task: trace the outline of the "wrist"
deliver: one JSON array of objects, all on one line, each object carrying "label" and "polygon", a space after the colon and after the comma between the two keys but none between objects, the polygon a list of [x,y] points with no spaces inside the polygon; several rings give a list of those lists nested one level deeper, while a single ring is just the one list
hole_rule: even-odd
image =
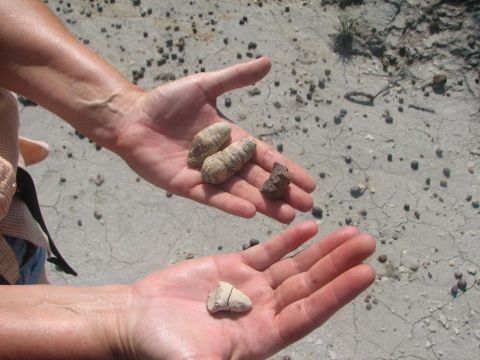
[{"label": "wrist", "polygon": [[120,285],[82,288],[47,285],[24,286],[0,286],[0,340],[2,344],[0,348],[0,358],[17,359],[77,359],[129,359],[129,351],[127,327],[128,312],[131,306],[130,285]]},{"label": "wrist", "polygon": [[102,347],[105,358],[115,360],[120,359],[133,359],[133,344],[131,344],[131,337],[129,333],[129,318],[132,307],[132,293],[130,285],[112,285],[99,288],[97,301],[93,305],[93,313],[89,314],[90,310],[86,308],[86,318],[90,320],[91,336],[101,339]]}]

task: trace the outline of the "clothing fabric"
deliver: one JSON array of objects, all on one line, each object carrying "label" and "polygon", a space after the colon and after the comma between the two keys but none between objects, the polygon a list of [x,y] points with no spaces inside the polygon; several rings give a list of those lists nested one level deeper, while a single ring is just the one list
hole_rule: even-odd
[{"label": "clothing fabric", "polygon": [[44,271],[44,267],[47,255],[47,251],[43,248],[37,247],[28,241],[8,236],[4,236],[6,241],[15,253],[16,259],[19,266],[19,276],[15,285],[31,285],[39,283]]},{"label": "clothing fabric", "polygon": [[50,250],[47,237],[33,217],[25,204],[16,193],[16,173],[18,164],[27,165],[43,160],[48,154],[48,148],[46,144],[19,137],[18,131],[19,125],[17,100],[11,92],[0,88],[0,279],[10,284],[16,284],[20,277],[20,266],[12,248],[7,242],[5,236],[26,240],[40,249]]}]

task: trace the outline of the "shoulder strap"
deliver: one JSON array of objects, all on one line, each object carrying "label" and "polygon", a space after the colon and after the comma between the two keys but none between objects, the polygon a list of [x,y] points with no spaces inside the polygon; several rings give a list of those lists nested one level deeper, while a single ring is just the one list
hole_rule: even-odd
[{"label": "shoulder strap", "polygon": [[51,251],[53,255],[46,260],[58,266],[65,273],[77,276],[77,272],[66,262],[56,247],[48,231],[41,213],[33,180],[28,172],[18,166],[16,176],[17,188],[16,193],[27,206],[34,219],[35,219],[47,236]]}]

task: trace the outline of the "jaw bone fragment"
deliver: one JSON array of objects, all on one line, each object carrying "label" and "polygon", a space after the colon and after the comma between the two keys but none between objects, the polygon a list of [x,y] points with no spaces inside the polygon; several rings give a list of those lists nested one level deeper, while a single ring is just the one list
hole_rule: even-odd
[{"label": "jaw bone fragment", "polygon": [[243,293],[228,282],[220,281],[215,289],[212,290],[208,296],[207,303],[207,308],[210,313],[215,313],[219,311],[245,312],[250,310],[252,306],[251,300]]}]

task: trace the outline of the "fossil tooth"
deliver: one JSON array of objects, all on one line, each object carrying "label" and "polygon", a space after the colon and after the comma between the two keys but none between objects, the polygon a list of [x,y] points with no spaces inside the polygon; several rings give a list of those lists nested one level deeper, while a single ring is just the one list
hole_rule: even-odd
[{"label": "fossil tooth", "polygon": [[210,313],[215,313],[221,311],[244,312],[248,311],[252,308],[252,303],[250,299],[242,292],[229,283],[228,282],[220,281],[215,288],[209,293],[207,301],[207,308]]},{"label": "fossil tooth", "polygon": [[187,161],[188,166],[199,167],[207,157],[217,152],[229,138],[231,133],[231,127],[226,123],[220,122],[209,126],[196,134],[191,143]]}]

